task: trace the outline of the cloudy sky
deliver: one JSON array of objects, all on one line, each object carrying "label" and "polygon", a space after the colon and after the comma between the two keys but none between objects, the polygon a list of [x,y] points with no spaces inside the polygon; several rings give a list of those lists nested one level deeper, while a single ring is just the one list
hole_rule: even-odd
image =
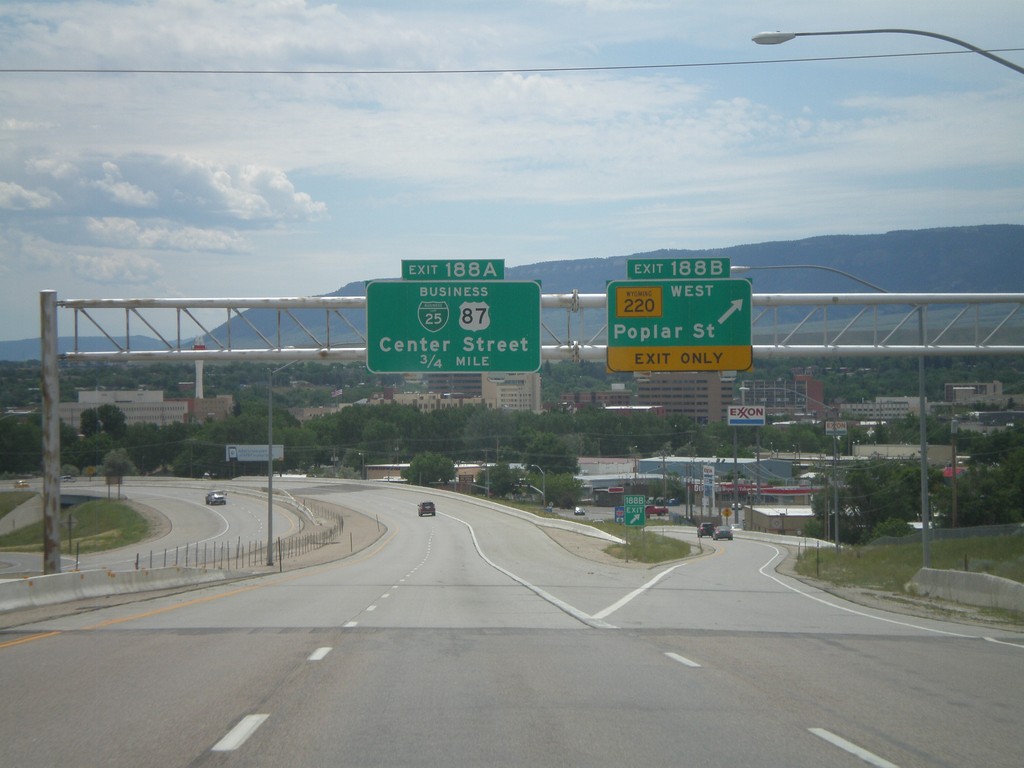
[{"label": "cloudy sky", "polygon": [[856,234],[957,225],[1024,223],[1024,75],[935,39],[893,34],[798,38],[782,46],[757,46],[749,40],[756,32],[911,28],[952,35],[1024,65],[1024,4],[1019,0],[850,0],[840,3],[805,0],[528,0],[502,3],[474,0],[319,2],[312,0],[104,0],[5,2],[0,10],[0,340],[38,336],[40,290],[56,289],[59,298],[304,296],[328,293],[353,280],[399,276],[401,259],[500,258],[509,266],[550,260],[613,256],[665,248],[709,248],[828,234]]}]

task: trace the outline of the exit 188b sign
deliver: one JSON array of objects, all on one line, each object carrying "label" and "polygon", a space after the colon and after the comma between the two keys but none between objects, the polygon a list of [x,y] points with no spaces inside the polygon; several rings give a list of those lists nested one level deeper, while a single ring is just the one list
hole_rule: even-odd
[{"label": "exit 188b sign", "polygon": [[702,280],[618,281],[608,284],[608,337],[607,366],[612,371],[701,371],[746,370],[752,366],[751,326],[752,289],[749,281],[740,279]]}]

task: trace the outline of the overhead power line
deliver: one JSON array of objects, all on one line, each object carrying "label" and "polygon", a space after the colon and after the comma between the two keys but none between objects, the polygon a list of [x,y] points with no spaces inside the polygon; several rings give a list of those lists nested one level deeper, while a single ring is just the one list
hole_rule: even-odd
[{"label": "overhead power line", "polygon": [[[654,64],[585,66],[436,69],[172,69],[160,68],[97,68],[75,67],[0,67],[0,73],[13,74],[132,74],[155,75],[416,75],[523,74],[589,72],[702,68],[878,59],[970,55],[972,51],[933,51],[928,52],[772,59]],[[994,49],[988,52],[1020,52],[1023,48]]]}]

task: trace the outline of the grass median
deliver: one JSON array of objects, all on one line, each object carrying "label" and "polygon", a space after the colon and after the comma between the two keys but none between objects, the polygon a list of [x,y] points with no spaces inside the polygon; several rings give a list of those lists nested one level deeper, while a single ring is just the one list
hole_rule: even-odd
[{"label": "grass median", "polygon": [[618,524],[604,524],[598,523],[595,527],[625,540],[625,544],[612,544],[605,548],[605,552],[615,557],[628,561],[651,563],[665,562],[682,559],[691,556],[691,545],[683,540],[661,535],[657,531],[658,526],[651,528],[626,526]]},{"label": "grass median", "polygon": [[[922,566],[922,547],[921,543],[843,548],[839,553],[831,546],[823,542],[818,548],[807,547],[802,551],[796,565],[797,573],[845,586],[854,586],[898,592],[905,592],[905,586]],[[986,573],[1024,583],[1024,536],[999,536],[932,542],[930,546],[932,568]]]},{"label": "grass median", "polygon": [[[70,545],[83,554],[115,549],[142,541],[147,537],[150,527],[146,519],[125,502],[99,499],[74,506],[61,514],[62,547],[66,546],[69,539],[68,519],[71,519],[70,536]],[[0,537],[0,550],[30,553],[43,552],[43,523],[39,522],[19,529],[11,533]]]}]

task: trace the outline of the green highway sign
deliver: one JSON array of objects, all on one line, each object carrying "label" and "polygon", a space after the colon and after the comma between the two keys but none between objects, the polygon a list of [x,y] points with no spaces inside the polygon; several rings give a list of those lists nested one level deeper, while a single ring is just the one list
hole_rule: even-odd
[{"label": "green highway sign", "polygon": [[441,372],[536,372],[541,364],[540,332],[541,292],[537,282],[408,282],[378,281],[367,284],[367,368],[374,373]]},{"label": "green highway sign", "polygon": [[504,259],[482,259],[478,260],[402,260],[402,280],[436,280],[440,281],[463,280],[477,281],[482,280],[504,280]]},{"label": "green highway sign", "polygon": [[607,365],[610,370],[625,372],[648,371],[699,371],[748,370],[752,365],[751,324],[752,287],[749,281],[741,279],[701,280],[632,280],[610,282],[607,289],[607,322],[608,334]]},{"label": "green highway sign", "polygon": [[624,495],[623,500],[624,512],[623,519],[623,523],[628,526],[645,526],[646,495]]},{"label": "green highway sign", "polygon": [[729,278],[731,266],[729,258],[688,258],[672,259],[659,258],[655,259],[627,259],[627,276],[631,279],[718,279]]}]

